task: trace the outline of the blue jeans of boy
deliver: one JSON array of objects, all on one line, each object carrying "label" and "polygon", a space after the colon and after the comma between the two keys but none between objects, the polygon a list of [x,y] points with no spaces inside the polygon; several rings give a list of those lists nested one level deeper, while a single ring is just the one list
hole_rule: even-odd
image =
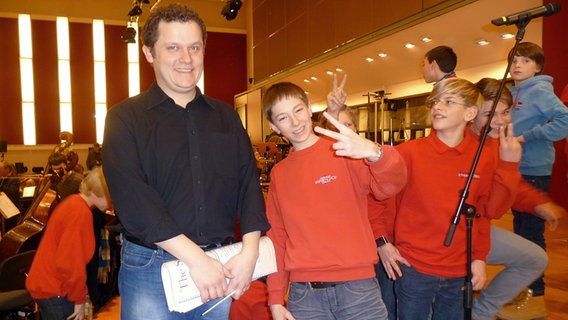
[{"label": "blue jeans of boy", "polygon": [[397,309],[397,304],[395,290],[395,280],[389,279],[388,275],[385,270],[380,260],[375,266],[376,277],[379,283],[380,288],[383,301],[386,307],[388,314],[388,320],[397,320],[397,315],[396,313]]},{"label": "blue jeans of boy", "polygon": [[464,319],[464,292],[462,291],[465,281],[465,277],[447,278],[423,274],[410,267],[401,264],[402,277],[395,281],[395,287],[398,305],[398,316],[400,320],[425,320],[429,319],[438,320],[450,320],[454,319],[459,320]]},{"label": "blue jeans of boy", "polygon": [[[520,212],[513,210],[514,219],[513,222],[514,232],[528,240],[533,242],[545,250],[546,248],[544,235],[545,227],[545,222],[544,220],[529,213]],[[550,184],[551,178],[550,176],[535,176],[523,175],[523,179],[534,186],[536,188],[544,192],[548,192]],[[528,287],[532,289],[535,296],[544,295],[545,288],[544,275],[542,275]]]},{"label": "blue jeans of boy", "polygon": [[45,299],[40,299],[34,300],[38,306],[41,316],[41,320],[66,320],[74,311],[74,303],[68,300],[67,297],[55,297],[51,298]]},{"label": "blue jeans of boy", "polygon": [[387,311],[382,301],[377,279],[375,277],[367,279],[348,281],[338,284],[334,287],[320,288],[313,288],[305,283],[291,282],[287,308],[297,320],[327,320],[331,319],[352,320],[387,320]]},{"label": "blue jeans of boy", "polygon": [[161,277],[161,266],[165,262],[176,258],[160,248],[154,250],[123,240],[121,252],[121,267],[119,273],[119,290],[121,297],[121,320],[201,320],[228,320],[231,303],[231,299],[226,300],[204,316],[200,315],[223,298],[212,300],[186,313],[170,312],[168,309]]}]

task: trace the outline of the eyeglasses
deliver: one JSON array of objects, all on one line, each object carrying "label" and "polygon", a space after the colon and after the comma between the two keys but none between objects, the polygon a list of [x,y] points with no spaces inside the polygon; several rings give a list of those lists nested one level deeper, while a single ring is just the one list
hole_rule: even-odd
[{"label": "eyeglasses", "polygon": [[451,107],[455,105],[457,105],[468,106],[468,105],[463,103],[457,102],[451,99],[452,98],[449,98],[445,99],[434,99],[428,100],[426,101],[426,105],[428,108],[432,108],[436,106],[437,104],[441,103],[446,106]]}]

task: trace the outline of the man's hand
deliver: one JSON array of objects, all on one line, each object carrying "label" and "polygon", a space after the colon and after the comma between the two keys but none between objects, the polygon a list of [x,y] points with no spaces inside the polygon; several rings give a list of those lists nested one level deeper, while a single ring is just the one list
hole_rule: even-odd
[{"label": "man's hand", "polygon": [[225,265],[225,268],[231,273],[226,277],[230,279],[226,294],[235,291],[232,298],[239,299],[250,286],[255,266],[258,259],[259,252],[259,244],[260,232],[256,231],[254,232],[248,233],[243,236],[243,246],[241,252],[229,260]]},{"label": "man's hand", "polygon": [[68,318],[67,316],[67,320],[83,320],[85,316],[85,304],[75,304],[74,307],[74,312]]}]

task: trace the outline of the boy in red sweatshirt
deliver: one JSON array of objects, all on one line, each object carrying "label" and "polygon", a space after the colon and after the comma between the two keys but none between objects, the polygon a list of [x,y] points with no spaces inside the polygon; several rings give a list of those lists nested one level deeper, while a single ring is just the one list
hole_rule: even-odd
[{"label": "boy in red sweatshirt", "polygon": [[86,281],[87,281],[86,266],[93,256],[95,248],[95,240],[93,230],[93,220],[91,209],[95,207],[102,211],[108,210],[111,204],[103,174],[98,167],[94,167],[82,181],[79,188],[80,193],[69,196],[57,206],[49,218],[47,226],[33,261],[29,275],[26,281],[26,287],[39,307],[42,319],[83,319],[84,313],[84,305],[88,291]]},{"label": "boy in red sweatshirt", "polygon": [[[371,192],[377,199],[384,199],[396,194],[406,182],[406,169],[399,154],[390,146],[380,146],[369,140],[363,138],[331,117],[325,116],[340,132],[335,132],[320,128],[314,129],[321,135],[328,136],[320,138],[312,131],[311,108],[304,90],[291,83],[277,83],[268,89],[263,98],[264,113],[274,131],[285,136],[295,147],[288,157],[273,168],[267,202],[267,214],[272,227],[267,234],[275,244],[278,272],[268,277],[269,303],[274,320],[290,319],[387,319],[387,313],[381,297],[373,266],[378,260],[374,238],[369,221],[367,206],[367,197]],[[290,285],[287,308],[283,299]]]},{"label": "boy in red sweatshirt", "polygon": [[[408,172],[408,183],[396,197],[397,211],[394,229],[395,243],[382,245],[379,249],[381,261],[391,279],[396,279],[395,286],[398,302],[398,318],[403,319],[427,319],[430,313],[433,319],[463,319],[463,287],[467,271],[466,264],[466,218],[461,219],[449,246],[445,246],[444,242],[459,200],[460,191],[464,188],[478,145],[478,138],[467,127],[468,123],[476,117],[478,110],[483,105],[483,99],[477,87],[467,80],[452,78],[437,83],[427,101],[430,107],[433,129],[428,137],[403,143],[396,148],[404,158]],[[500,133],[501,147],[499,156],[495,156],[492,149],[484,148],[477,165],[466,202],[475,206],[480,217],[473,222],[472,279],[473,290],[481,290],[486,280],[485,264],[490,245],[488,212],[505,212],[510,206],[516,194],[516,187],[520,180],[518,165],[521,154],[520,144],[512,137],[512,127],[508,126],[508,136],[503,127]],[[388,227],[380,234],[388,234]]]}]

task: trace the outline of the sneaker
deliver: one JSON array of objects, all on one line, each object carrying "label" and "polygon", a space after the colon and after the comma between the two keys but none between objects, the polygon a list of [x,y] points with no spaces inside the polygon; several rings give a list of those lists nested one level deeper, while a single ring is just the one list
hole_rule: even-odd
[{"label": "sneaker", "polygon": [[501,311],[497,315],[497,319],[508,320],[542,320],[546,319],[546,307],[544,299],[544,296],[540,296],[534,297],[531,289],[525,289],[512,301],[504,306]]}]

